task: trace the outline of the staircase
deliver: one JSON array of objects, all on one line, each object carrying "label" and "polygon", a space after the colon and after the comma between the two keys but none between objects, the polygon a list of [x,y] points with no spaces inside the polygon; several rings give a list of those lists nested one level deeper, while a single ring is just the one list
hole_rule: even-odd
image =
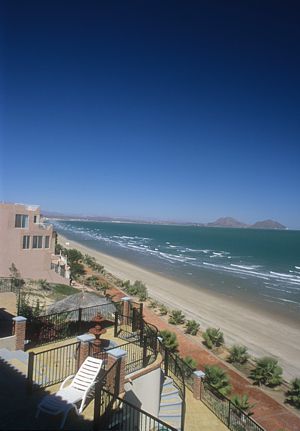
[{"label": "staircase", "polygon": [[20,372],[26,377],[27,377],[28,364],[28,354],[21,350],[11,351],[5,348],[1,348],[0,351],[0,359],[1,359],[7,363],[12,366]]},{"label": "staircase", "polygon": [[174,384],[172,379],[169,377],[164,377],[161,394],[160,408],[158,418],[175,428],[179,431],[181,431],[182,402],[182,400],[179,395],[179,391]]}]

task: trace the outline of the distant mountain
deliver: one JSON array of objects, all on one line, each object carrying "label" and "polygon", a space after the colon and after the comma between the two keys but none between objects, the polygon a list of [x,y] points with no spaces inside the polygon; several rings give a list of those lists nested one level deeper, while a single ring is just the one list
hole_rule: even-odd
[{"label": "distant mountain", "polygon": [[287,229],[287,227],[279,223],[279,222],[268,219],[269,220],[259,221],[250,226],[251,228],[262,229]]},{"label": "distant mountain", "polygon": [[235,219],[231,217],[222,217],[213,222],[207,223],[206,227],[207,226],[212,227],[230,227],[241,228],[248,227],[248,225]]}]

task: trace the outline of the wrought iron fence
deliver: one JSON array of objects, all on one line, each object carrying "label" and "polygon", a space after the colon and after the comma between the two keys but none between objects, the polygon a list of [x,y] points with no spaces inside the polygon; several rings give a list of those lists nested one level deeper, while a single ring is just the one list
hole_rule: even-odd
[{"label": "wrought iron fence", "polygon": [[105,389],[100,389],[100,402],[97,403],[97,408],[99,405],[99,414],[95,415],[94,426],[94,431],[107,430],[130,431],[159,431],[157,430],[166,431],[177,431],[175,428],[130,403],[124,399],[115,396]]},{"label": "wrought iron fence", "polygon": [[224,396],[210,385],[206,382],[201,382],[201,400],[230,430],[235,431],[265,431],[255,420],[234,405],[231,400]]},{"label": "wrought iron fence", "polygon": [[115,303],[108,303],[100,305],[77,309],[30,318],[28,318],[26,328],[26,339],[31,341],[27,344],[27,348],[65,339],[72,337],[88,330],[91,326],[91,322],[94,317],[99,314],[109,321],[113,322],[114,316]]},{"label": "wrought iron fence", "polygon": [[68,376],[76,373],[79,367],[79,356],[78,352],[80,343],[76,342],[67,345],[42,351],[37,353],[29,352],[28,371],[28,378],[29,388],[33,389],[50,386],[61,382]]},{"label": "wrought iron fence", "polygon": [[20,290],[24,284],[24,280],[12,277],[0,277],[0,293],[11,292],[19,292],[19,288]]}]

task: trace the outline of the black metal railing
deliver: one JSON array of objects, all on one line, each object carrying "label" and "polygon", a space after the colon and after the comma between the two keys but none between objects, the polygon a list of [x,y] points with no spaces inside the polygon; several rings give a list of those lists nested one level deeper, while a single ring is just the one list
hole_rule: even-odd
[{"label": "black metal railing", "polygon": [[26,327],[26,339],[30,341],[27,346],[28,348],[53,342],[72,337],[88,330],[91,326],[91,321],[96,315],[100,314],[108,322],[113,322],[114,318],[115,303],[107,303],[105,304],[83,308],[40,316],[28,319]]},{"label": "black metal railing", "polygon": [[231,400],[224,396],[205,381],[201,383],[201,393],[200,397],[202,402],[232,431],[265,431],[257,422],[243,411],[234,405]]},{"label": "black metal railing", "polygon": [[[129,402],[114,395],[107,390],[103,388],[98,391],[96,390],[100,399],[97,403],[97,407],[99,407],[99,414],[96,413],[94,423],[94,431],[107,430],[130,431],[159,431],[157,430],[166,431],[177,431],[175,428],[148,413]],[[95,407],[96,405],[96,399],[95,401]]]},{"label": "black metal railing", "polygon": [[24,284],[24,280],[12,277],[0,277],[0,293],[11,292],[19,292],[19,291],[22,287]]},{"label": "black metal railing", "polygon": [[29,352],[28,371],[28,384],[30,389],[33,389],[50,386],[61,382],[68,376],[76,373],[79,367],[79,355],[78,353],[80,342],[76,342],[67,345],[42,351],[37,353]]}]

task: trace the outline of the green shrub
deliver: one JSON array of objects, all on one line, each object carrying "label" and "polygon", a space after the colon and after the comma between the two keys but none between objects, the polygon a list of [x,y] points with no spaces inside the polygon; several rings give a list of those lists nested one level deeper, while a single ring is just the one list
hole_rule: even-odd
[{"label": "green shrub", "polygon": [[[246,394],[244,394],[241,396],[234,394],[231,399],[232,403],[232,404],[240,410],[241,410],[249,416],[253,415],[253,412],[251,411],[255,405],[256,404],[250,404],[249,402],[248,395]],[[239,412],[237,409],[237,414],[239,414]]]},{"label": "green shrub", "polygon": [[178,343],[177,339],[176,334],[170,331],[166,330],[163,330],[159,332],[159,334],[162,338],[162,343],[166,348],[172,352],[176,352],[178,348]]},{"label": "green shrub", "polygon": [[231,386],[229,382],[229,378],[225,371],[221,368],[216,365],[212,365],[210,366],[206,366],[205,369],[205,373],[204,382],[208,383],[221,394],[225,396],[231,391]]},{"label": "green shrub", "polygon": [[278,385],[282,383],[282,368],[278,365],[278,361],[271,357],[264,357],[256,360],[256,367],[251,371],[250,376],[254,381],[258,385],[264,384],[264,385],[273,387]]},{"label": "green shrub", "polygon": [[189,356],[187,356],[183,358],[183,362],[190,368],[193,370],[196,370],[197,366],[197,361],[193,358]]},{"label": "green shrub", "polygon": [[160,315],[167,315],[168,311],[168,308],[164,305],[162,304],[159,308]]},{"label": "green shrub", "polygon": [[170,314],[168,322],[171,324],[175,325],[179,325],[184,323],[185,321],[185,317],[181,310],[172,310],[171,314]]},{"label": "green shrub", "polygon": [[224,344],[224,338],[223,334],[220,330],[220,329],[213,328],[209,328],[203,333],[203,337],[205,341],[206,346],[210,349],[215,348],[213,347],[218,347]]},{"label": "green shrub", "polygon": [[188,320],[186,323],[186,327],[185,332],[188,334],[194,335],[194,337],[198,333],[200,326],[201,325],[194,320]]},{"label": "green shrub", "polygon": [[300,409],[300,378],[295,378],[295,379],[291,381],[290,385],[291,385],[290,389],[287,391],[286,396],[286,401],[291,404],[295,406],[296,408]]},{"label": "green shrub", "polygon": [[247,352],[247,348],[246,346],[238,345],[233,345],[229,350],[230,353],[228,359],[229,362],[237,364],[242,364],[246,363],[249,358],[249,354]]}]

